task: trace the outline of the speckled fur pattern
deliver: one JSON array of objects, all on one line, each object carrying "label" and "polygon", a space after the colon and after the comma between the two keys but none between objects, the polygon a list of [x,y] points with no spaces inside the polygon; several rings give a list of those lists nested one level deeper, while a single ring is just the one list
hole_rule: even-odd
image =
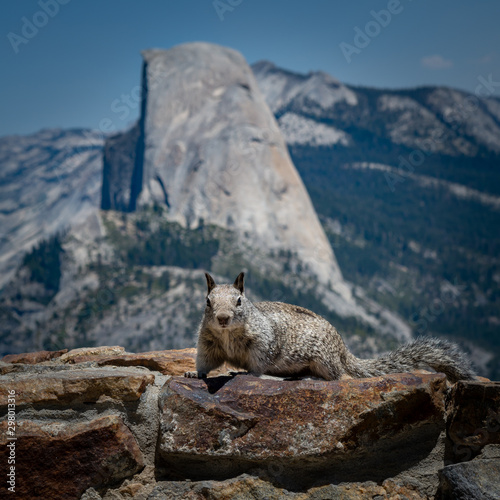
[{"label": "speckled fur pattern", "polygon": [[285,377],[294,377],[308,375],[334,381],[345,375],[357,378],[375,376],[391,373],[406,372],[422,368],[430,368],[446,374],[450,381],[476,378],[468,360],[455,344],[443,340],[422,337],[376,359],[360,359],[351,354],[336,329],[326,320],[313,312],[298,306],[279,302],[261,302],[253,303],[244,295],[244,273],[240,273],[233,284],[216,285],[212,277],[206,272],[208,290],[207,303],[198,333],[196,372],[186,372],[187,377],[203,377],[226,362],[257,375],[271,375]]}]

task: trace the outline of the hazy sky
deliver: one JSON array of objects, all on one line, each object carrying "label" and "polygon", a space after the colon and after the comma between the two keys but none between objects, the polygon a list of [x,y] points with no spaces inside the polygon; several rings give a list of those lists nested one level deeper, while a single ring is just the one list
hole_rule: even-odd
[{"label": "hazy sky", "polygon": [[[265,58],[282,67],[299,72],[322,69],[347,83],[367,86],[398,88],[429,84],[447,85],[474,92],[480,77],[500,82],[500,0],[494,0],[256,0],[7,0],[2,2],[0,56],[2,72],[0,82],[0,135],[31,133],[42,128],[98,127],[102,119],[109,118],[117,130],[127,127],[138,116],[137,101],[129,97],[140,81],[141,50],[148,48],[167,48],[187,41],[209,41],[240,50],[250,64]],[[127,102],[130,112],[127,117],[112,110],[116,100]],[[500,83],[496,84],[495,91],[500,96]]]}]

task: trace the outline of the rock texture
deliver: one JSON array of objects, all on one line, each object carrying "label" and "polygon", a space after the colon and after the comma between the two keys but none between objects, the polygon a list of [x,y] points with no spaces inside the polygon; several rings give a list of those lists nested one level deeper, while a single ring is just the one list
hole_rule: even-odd
[{"label": "rock texture", "polygon": [[2,471],[9,458],[15,457],[15,493],[8,492],[5,480],[0,483],[0,497],[97,500],[248,499],[366,499],[498,498],[500,489],[497,481],[500,447],[490,439],[471,462],[445,459],[458,425],[467,426],[469,413],[475,406],[479,423],[496,410],[500,384],[487,381],[455,385],[448,396],[443,374],[401,374],[365,379],[330,382],[319,380],[287,380],[228,374],[197,381],[173,375],[192,362],[193,350],[169,351],[132,354],[117,346],[79,349],[63,353],[33,353],[0,362],[0,465]]},{"label": "rock texture", "polygon": [[294,492],[275,486],[271,483],[249,475],[244,474],[233,479],[225,481],[215,481],[211,480],[195,482],[175,481],[159,482],[150,495],[147,500],[179,500],[183,499],[196,500],[228,500],[232,499],[241,500],[253,499],[278,500],[316,500],[337,499],[341,500],[378,499],[392,499],[419,500],[428,498],[410,487],[406,487],[389,480],[379,485],[373,482],[341,485],[330,485],[313,488],[305,492]]},{"label": "rock texture", "polygon": [[[296,125],[289,143],[316,145],[333,145],[339,142],[339,132],[335,133],[337,125],[342,130],[349,129],[351,133],[379,134],[394,144],[454,156],[475,156],[482,147],[495,155],[500,152],[499,102],[491,94],[491,88],[483,87],[476,95],[444,87],[430,87],[400,92],[346,86],[331,76],[321,71],[299,74],[280,68],[268,61],[260,61],[251,66],[261,90],[273,113],[279,117],[291,114]],[[291,116],[287,117],[284,128],[288,143],[288,126]],[[317,137],[309,133],[313,127],[322,139],[318,144]],[[478,83],[484,84],[485,79],[479,75]]]},{"label": "rock texture", "polygon": [[454,462],[470,460],[479,454],[485,446],[493,444],[500,445],[500,382],[473,382],[460,381],[451,389],[447,402],[447,432],[450,442],[449,451],[451,460]]},{"label": "rock texture", "polygon": [[14,390],[16,394],[16,405],[20,406],[37,404],[56,405],[76,403],[94,403],[111,398],[124,401],[137,401],[148,386],[154,382],[154,375],[146,373],[131,373],[127,371],[118,369],[82,369],[54,371],[49,369],[45,372],[41,366],[40,369],[23,372],[13,371],[4,376],[3,384],[0,390],[0,397],[4,406],[7,399],[7,390]]},{"label": "rock texture", "polygon": [[452,465],[446,467],[439,473],[440,481],[440,500],[497,500],[500,496],[500,459],[486,459]]},{"label": "rock texture", "polygon": [[4,356],[1,361],[9,363],[35,364],[46,361],[59,357],[68,352],[67,348],[59,351],[41,351],[33,353],[29,353],[11,354]]},{"label": "rock texture", "polygon": [[[16,427],[18,450],[16,456],[16,475],[18,479],[15,498],[44,498],[53,500],[79,498],[88,487],[99,487],[108,486],[134,474],[142,469],[144,465],[141,451],[131,432],[119,416],[103,416],[86,423],[71,424],[64,422],[37,423],[33,421],[19,420]],[[3,464],[7,463],[8,442],[5,438],[7,425],[2,421],[0,444],[1,448],[0,455]],[[1,489],[3,498],[9,498],[9,492],[5,491],[5,481],[2,481]]]},{"label": "rock texture", "polygon": [[115,366],[142,366],[161,373],[170,375],[183,376],[186,371],[195,370],[196,349],[192,348],[186,348],[188,349],[164,351],[154,351],[137,354],[129,353],[121,353],[113,355],[105,355],[97,357],[91,353],[85,353],[72,357],[69,362],[74,363],[80,363],[88,361],[94,361],[100,366],[112,365]]},{"label": "rock texture", "polygon": [[98,131],[84,130],[56,130],[43,130],[28,136],[12,136],[0,138],[0,217],[0,289],[12,278],[23,254],[39,241],[82,221],[98,208],[102,174],[102,150],[104,142],[104,135]]},{"label": "rock texture", "polygon": [[[361,479],[378,481],[395,475],[426,457],[435,446],[444,425],[442,418],[445,381],[443,375],[395,375],[364,380],[350,380],[337,382],[264,380],[250,376],[210,379],[206,381],[189,379],[172,379],[162,390],[159,402],[161,410],[161,433],[159,447],[161,463],[170,477],[182,476],[194,479],[233,477],[262,463],[276,471],[275,482],[289,488],[311,487],[316,481],[339,482]],[[398,447],[405,450],[404,454],[391,451]],[[406,448],[409,441],[413,442],[412,448]]]},{"label": "rock texture", "polygon": [[[204,43],[191,43],[169,49],[144,51],[143,84],[144,91],[138,137],[135,127],[128,136],[113,137],[106,145],[102,207],[127,211],[136,209],[137,204],[160,203],[168,206],[170,217],[186,226],[195,227],[203,220],[235,231],[248,243],[266,253],[292,252],[298,259],[321,283],[328,284],[347,297],[350,291],[343,284],[341,272],[302,182],[288,155],[287,148],[274,117],[267,106],[250,69],[242,55],[231,49]],[[123,178],[134,179],[127,187]]]}]

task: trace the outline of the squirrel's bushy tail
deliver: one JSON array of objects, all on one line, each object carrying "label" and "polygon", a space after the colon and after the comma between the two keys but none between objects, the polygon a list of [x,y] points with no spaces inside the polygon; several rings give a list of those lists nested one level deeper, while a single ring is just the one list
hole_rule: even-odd
[{"label": "squirrel's bushy tail", "polygon": [[406,372],[430,367],[436,371],[444,373],[452,383],[458,380],[471,380],[476,378],[470,362],[457,345],[451,342],[439,339],[426,337],[419,337],[413,341],[375,359],[359,359],[355,361],[361,363],[362,371],[371,376],[381,375],[391,373]]}]

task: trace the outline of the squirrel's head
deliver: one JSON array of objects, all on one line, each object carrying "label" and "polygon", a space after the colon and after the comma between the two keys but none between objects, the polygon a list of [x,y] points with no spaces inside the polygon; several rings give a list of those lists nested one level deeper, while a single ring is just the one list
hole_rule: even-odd
[{"label": "squirrel's head", "polygon": [[217,285],[212,277],[207,273],[205,273],[208,288],[204,320],[214,329],[220,330],[237,328],[243,326],[244,318],[244,311],[247,306],[247,300],[244,294],[244,274],[243,272],[238,275],[233,285],[225,284],[221,285]]}]

